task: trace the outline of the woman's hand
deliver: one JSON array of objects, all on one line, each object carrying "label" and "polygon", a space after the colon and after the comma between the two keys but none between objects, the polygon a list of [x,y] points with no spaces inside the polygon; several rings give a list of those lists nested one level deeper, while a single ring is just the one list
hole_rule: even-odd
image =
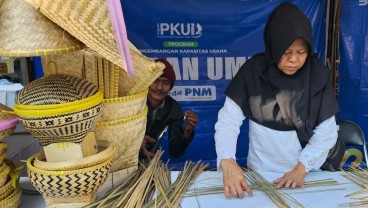
[{"label": "woman's hand", "polygon": [[276,189],[279,189],[283,187],[288,188],[303,188],[304,186],[304,179],[307,174],[307,173],[304,166],[301,162],[298,162],[298,163],[292,171],[285,173],[283,177],[279,178],[274,181],[274,184],[276,184]]},{"label": "woman's hand", "polygon": [[247,182],[243,171],[239,166],[234,159],[223,159],[220,164],[223,172],[223,179],[224,193],[226,197],[227,198],[231,198],[231,195],[237,198],[243,198],[244,196],[243,191],[247,192],[249,196],[253,196],[252,190],[251,189]]}]

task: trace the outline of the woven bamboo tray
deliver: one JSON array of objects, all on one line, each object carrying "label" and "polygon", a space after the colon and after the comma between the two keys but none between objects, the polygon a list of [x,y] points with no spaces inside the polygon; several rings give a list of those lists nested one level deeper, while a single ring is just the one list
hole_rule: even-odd
[{"label": "woven bamboo tray", "polygon": [[66,53],[84,48],[84,44],[72,36],[67,32],[46,17],[38,10],[28,4],[23,0],[2,0],[0,6],[0,56],[17,57],[42,56],[44,55]]},{"label": "woven bamboo tray", "polygon": [[27,169],[30,180],[34,187],[40,192],[46,203],[46,206],[59,207],[79,207],[88,204],[93,201],[99,188],[105,181],[110,171],[111,165],[111,159],[87,168],[73,170],[53,171],[48,171],[40,169],[34,166],[35,158],[36,154],[27,159]]},{"label": "woven bamboo tray", "polygon": [[110,141],[118,149],[114,157],[111,172],[113,172],[135,166],[138,164],[139,150],[141,146],[145,132],[147,119],[147,106],[144,111],[140,112],[140,113],[128,118],[106,122],[97,122],[95,130],[96,139],[100,139]]},{"label": "woven bamboo tray", "polygon": [[163,63],[154,62],[154,61],[148,58],[141,53],[131,44],[131,55],[133,63],[135,70],[135,75],[129,76],[125,71],[119,72],[119,90],[118,94],[120,97],[130,95],[136,94],[145,90],[163,73],[164,65]]},{"label": "woven bamboo tray", "polygon": [[23,88],[17,95],[14,110],[19,120],[29,132],[45,146],[52,143],[65,142],[81,143],[83,139],[95,126],[95,122],[102,110],[103,100],[103,96],[96,86],[86,80],[74,76],[58,74],[55,74],[33,81]]},{"label": "woven bamboo tray", "polygon": [[119,53],[113,30],[107,5],[105,0],[92,0],[86,1],[64,0],[43,1],[37,0],[24,0],[39,8],[40,11],[51,20],[82,42],[88,47],[96,51],[104,57],[120,67],[123,68],[123,63]]},{"label": "woven bamboo tray", "polygon": [[140,113],[141,112],[146,108],[148,89],[147,89],[142,92],[133,95],[115,98],[108,99],[104,99],[104,109],[98,121],[101,122],[111,121],[123,119],[128,118]]},{"label": "woven bamboo tray", "polygon": [[82,158],[84,159],[66,161],[64,162],[48,162],[46,159],[44,152],[42,152],[38,153],[35,157],[34,166],[37,168],[44,170],[52,171],[73,170],[85,168],[90,167],[103,162],[107,160],[112,160],[113,157],[116,151],[116,148],[110,143],[112,142],[101,140],[97,140],[98,153],[88,157]]}]

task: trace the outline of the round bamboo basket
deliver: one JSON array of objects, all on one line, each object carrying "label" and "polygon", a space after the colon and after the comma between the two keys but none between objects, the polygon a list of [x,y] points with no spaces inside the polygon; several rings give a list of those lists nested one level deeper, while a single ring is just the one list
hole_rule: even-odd
[{"label": "round bamboo basket", "polygon": [[20,174],[20,171],[16,169],[17,167],[15,163],[11,160],[6,159],[4,163],[3,164],[11,169],[7,177],[6,183],[2,186],[0,188],[0,201],[3,200],[13,193],[17,186],[18,186]]},{"label": "round bamboo basket", "polygon": [[7,151],[7,143],[3,142],[0,142],[0,155],[4,154],[2,153],[5,152]]},{"label": "round bamboo basket", "polygon": [[0,162],[1,166],[4,160],[5,158],[6,160],[7,153],[7,149],[3,149],[1,152],[0,157]]},{"label": "round bamboo basket", "polygon": [[48,162],[46,159],[44,152],[39,152],[41,153],[36,154],[34,164],[35,167],[43,170],[54,171],[71,170],[75,170],[90,167],[103,162],[107,160],[112,160],[113,157],[116,151],[115,147],[110,143],[112,142],[101,140],[97,140],[98,153],[95,154],[91,156],[86,157],[82,159],[68,161],[62,162]]},{"label": "round bamboo basket", "polygon": [[10,167],[6,165],[6,166],[2,172],[0,172],[0,187],[4,185],[6,183],[8,175],[10,171]]},{"label": "round bamboo basket", "polygon": [[93,201],[99,188],[105,181],[110,171],[112,160],[112,158],[103,162],[87,168],[78,169],[74,170],[52,171],[43,170],[34,166],[35,154],[26,161],[28,175],[33,186],[40,192],[46,203],[46,206],[59,207],[69,207],[72,203],[74,208],[88,204]]},{"label": "round bamboo basket", "polygon": [[23,0],[3,0],[0,5],[0,56],[17,57],[42,56],[42,55],[66,53],[84,48],[84,44],[82,43],[56,24],[43,15],[40,11],[28,4]]},{"label": "round bamboo basket", "polygon": [[13,191],[9,196],[4,199],[0,201],[0,208],[13,208],[18,207],[21,201],[21,197],[22,193],[21,188],[18,186],[17,188],[13,190]]},{"label": "round bamboo basket", "polygon": [[146,107],[148,89],[147,89],[142,92],[133,95],[115,98],[108,99],[104,99],[104,109],[98,121],[102,121],[102,122],[118,120],[128,118],[138,114],[143,111]]},{"label": "round bamboo basket", "polygon": [[145,110],[129,118],[106,122],[97,122],[95,130],[95,135],[97,139],[103,139],[111,142],[116,147],[117,151],[114,157],[111,172],[114,172],[119,170],[124,169],[138,165],[139,150],[145,133],[147,117],[147,106]]},{"label": "round bamboo basket", "polygon": [[86,80],[74,76],[58,74],[55,74],[33,81],[17,93],[16,103],[13,109],[21,124],[36,138],[40,141],[43,146],[59,142],[66,142],[81,143],[83,139],[95,126],[96,121],[102,110],[103,102],[103,96],[96,86]]}]

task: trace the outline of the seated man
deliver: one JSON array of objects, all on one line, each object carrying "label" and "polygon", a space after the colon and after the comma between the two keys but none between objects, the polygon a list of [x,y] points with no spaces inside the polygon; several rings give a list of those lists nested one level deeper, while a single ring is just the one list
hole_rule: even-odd
[{"label": "seated man", "polygon": [[[163,74],[159,77],[150,85],[149,89],[147,102],[148,110],[146,131],[140,150],[140,158],[153,158],[155,154],[156,148],[159,142],[157,141],[162,135],[165,130],[168,129],[168,144],[170,157],[177,158],[183,155],[187,147],[194,137],[194,129],[198,122],[198,117],[194,112],[188,111],[183,115],[181,108],[178,102],[168,95],[168,92],[173,88],[176,78],[173,68],[167,60],[161,59],[156,59],[155,61],[165,64]],[[183,120],[185,122],[185,126],[183,129]]]}]

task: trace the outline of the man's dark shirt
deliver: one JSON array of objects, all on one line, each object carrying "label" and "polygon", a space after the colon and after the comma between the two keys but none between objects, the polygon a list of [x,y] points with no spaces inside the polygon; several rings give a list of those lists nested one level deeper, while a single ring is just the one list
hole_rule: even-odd
[{"label": "man's dark shirt", "polygon": [[194,137],[194,130],[189,139],[183,138],[184,129],[183,128],[183,120],[184,116],[181,109],[179,103],[170,96],[166,96],[163,103],[155,109],[153,109],[148,99],[147,101],[148,111],[147,120],[146,131],[145,135],[148,135],[153,138],[157,140],[162,131],[168,126],[168,142],[169,152],[170,156],[174,158],[178,158],[183,155],[186,149]]}]

